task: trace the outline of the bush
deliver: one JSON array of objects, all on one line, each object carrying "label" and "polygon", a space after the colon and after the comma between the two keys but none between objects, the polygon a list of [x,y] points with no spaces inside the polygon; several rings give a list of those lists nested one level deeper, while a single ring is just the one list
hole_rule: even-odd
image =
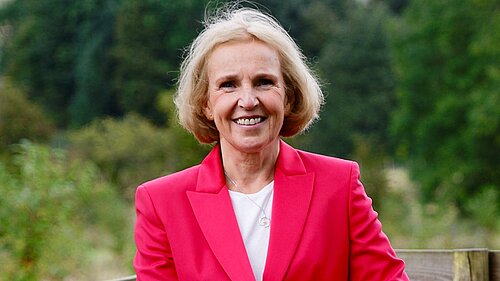
[{"label": "bush", "polygon": [[[90,162],[69,161],[64,150],[58,150],[24,141],[17,148],[13,163],[0,163],[0,207],[0,263],[2,267],[0,274],[0,280],[63,280],[66,276],[83,271],[91,261],[90,256],[94,247],[108,247],[119,252],[123,247],[126,224],[126,210],[122,201],[117,197],[109,183],[103,180],[95,166]],[[99,238],[108,236],[117,237],[110,243]]]},{"label": "bush", "polygon": [[33,141],[47,141],[54,131],[54,127],[38,106],[27,99],[25,93],[11,83],[7,80],[0,83],[0,152],[6,152],[9,145],[17,143],[22,139],[29,139]]},{"label": "bush", "polygon": [[384,172],[384,168],[389,157],[384,153],[383,149],[379,147],[367,138],[362,136],[358,136],[354,138],[354,146],[353,159],[359,162],[360,167],[361,179],[364,185],[366,191],[373,201],[373,208],[378,211],[384,203],[383,201],[387,194],[387,178]]},{"label": "bush", "polygon": [[419,184],[410,181],[407,169],[391,167],[386,169],[385,174],[387,175],[388,183],[385,195],[382,199],[379,210],[380,217],[384,230],[390,238],[392,245],[396,248],[485,248],[496,249],[500,248],[500,231],[498,219],[498,215],[495,211],[498,206],[496,201],[497,191],[491,188],[475,197],[470,199],[468,207],[473,216],[467,217],[461,216],[458,206],[449,202],[429,203],[422,203],[419,199]]},{"label": "bush", "polygon": [[176,109],[173,100],[174,90],[168,90],[161,92],[158,98],[158,106],[163,113],[169,116],[167,126],[169,131],[172,136],[172,143],[175,148],[169,155],[176,159],[173,167],[175,171],[177,171],[200,163],[213,146],[210,145],[200,144],[194,136],[186,130],[180,126],[178,120],[175,116]]},{"label": "bush", "polygon": [[99,166],[109,180],[117,185],[126,198],[132,199],[136,186],[145,181],[171,172],[177,160],[171,154],[174,150],[172,136],[168,130],[153,126],[145,119],[132,113],[121,120],[109,118],[92,122],[88,127],[70,133],[71,150],[81,157],[91,160]]}]

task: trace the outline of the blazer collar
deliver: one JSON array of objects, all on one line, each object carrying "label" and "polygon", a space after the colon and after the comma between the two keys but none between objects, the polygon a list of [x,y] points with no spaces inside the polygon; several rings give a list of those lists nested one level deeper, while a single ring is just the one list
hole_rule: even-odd
[{"label": "blazer collar", "polygon": [[240,281],[255,280],[239,229],[225,181],[220,154],[220,148],[217,144],[202,162],[199,169],[196,191],[188,191],[186,192],[195,216],[209,246],[224,270],[231,280]]},{"label": "blazer collar", "polygon": [[314,173],[307,172],[298,152],[281,140],[280,149],[280,153],[277,161],[274,180],[274,193],[270,239],[264,275],[264,280],[283,280],[301,238],[311,201],[314,183]]},{"label": "blazer collar", "polygon": [[[196,191],[187,191],[188,198],[199,225],[212,251],[231,280],[254,280],[254,276],[246,253],[225,181],[220,154],[220,148],[217,144],[201,163],[198,176]],[[282,280],[286,273],[301,237],[310,204],[313,188],[314,174],[307,172],[297,151],[284,142],[280,140],[280,151],[277,161],[274,179],[274,193],[270,240],[263,280]]]}]

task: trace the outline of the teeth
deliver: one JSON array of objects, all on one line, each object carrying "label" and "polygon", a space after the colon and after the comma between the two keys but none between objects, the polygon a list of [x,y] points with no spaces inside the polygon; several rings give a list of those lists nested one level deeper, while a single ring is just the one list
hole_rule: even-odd
[{"label": "teeth", "polygon": [[256,117],[258,118],[245,118],[237,119],[236,122],[237,124],[242,125],[253,125],[257,124],[261,122],[261,117]]}]

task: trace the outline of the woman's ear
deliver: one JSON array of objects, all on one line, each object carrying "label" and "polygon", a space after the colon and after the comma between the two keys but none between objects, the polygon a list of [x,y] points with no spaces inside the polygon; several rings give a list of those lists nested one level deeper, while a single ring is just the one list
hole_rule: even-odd
[{"label": "woman's ear", "polygon": [[213,121],[213,115],[212,110],[208,104],[203,108],[203,111],[207,119]]}]

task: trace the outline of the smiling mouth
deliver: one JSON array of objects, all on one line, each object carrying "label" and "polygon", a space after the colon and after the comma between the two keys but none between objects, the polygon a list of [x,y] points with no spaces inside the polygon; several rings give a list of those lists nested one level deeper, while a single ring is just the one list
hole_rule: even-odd
[{"label": "smiling mouth", "polygon": [[244,125],[248,126],[249,125],[253,125],[258,124],[264,121],[266,119],[262,117],[255,117],[253,118],[241,118],[235,119],[235,122],[239,125]]}]

